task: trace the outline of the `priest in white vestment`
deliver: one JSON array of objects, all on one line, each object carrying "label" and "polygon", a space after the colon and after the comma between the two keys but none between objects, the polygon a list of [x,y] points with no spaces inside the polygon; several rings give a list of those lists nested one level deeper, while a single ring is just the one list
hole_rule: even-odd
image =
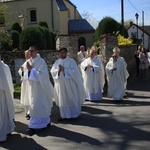
[{"label": "priest in white vestment", "polygon": [[127,69],[126,70],[127,65],[124,59],[124,58],[119,56],[119,52],[120,52],[119,48],[114,48],[116,49],[115,51],[113,50],[114,53],[107,64],[106,65],[105,70],[106,68],[106,72],[108,84],[108,97],[113,98],[113,100],[117,101],[118,100],[123,100],[124,94],[125,96],[125,92],[127,81],[127,79],[129,76]]},{"label": "priest in white vestment", "polygon": [[77,64],[74,59],[68,56],[67,55],[67,49],[65,48],[61,48],[59,51],[60,58],[57,60],[55,62],[52,67],[51,72],[52,76],[54,80],[54,99],[56,103],[57,106],[59,106],[59,108],[61,119],[65,119],[76,118],[81,114],[81,106],[84,102],[86,97],[85,90],[83,85],[83,81],[81,73],[78,68]]},{"label": "priest in white vestment", "polygon": [[30,116],[29,113],[30,115],[29,106],[29,95],[27,94],[26,95],[23,93],[27,93],[28,87],[29,85],[29,81],[25,78],[24,77],[24,72],[28,71],[27,70],[27,66],[26,68],[27,63],[31,56],[30,55],[29,50],[26,50],[25,53],[25,60],[26,60],[23,64],[18,71],[18,72],[21,77],[21,83],[22,81],[21,86],[21,93],[20,102],[23,106],[24,104],[25,109],[26,117],[29,121],[30,117]]},{"label": "priest in white vestment", "polygon": [[14,108],[13,99],[14,101],[13,94],[14,90],[13,86],[12,77],[10,70],[10,68],[2,61],[0,61],[0,142],[6,141],[9,134],[14,131],[15,126],[14,121]]},{"label": "priest in white vestment", "polygon": [[89,58],[85,59],[81,64],[81,70],[84,81],[84,86],[86,91],[87,97],[85,98],[91,101],[95,101],[102,100],[102,94],[105,81],[104,72],[103,64],[102,63],[98,57],[97,58],[97,53],[96,49],[91,49],[90,52]]},{"label": "priest in white vestment", "polygon": [[50,117],[51,113],[51,109],[53,105],[52,99],[53,97],[53,87],[50,81],[50,79],[47,66],[45,61],[40,56],[38,53],[38,50],[36,46],[31,46],[29,49],[30,54],[31,58],[27,61],[26,66],[26,68],[24,72],[24,78],[27,80],[28,84],[26,84],[26,88],[23,92],[22,90],[22,97],[25,97],[29,100],[27,101],[26,101],[29,106],[30,112],[30,116],[29,129],[26,131],[29,132],[34,133],[34,132],[47,127],[50,123],[51,122]]},{"label": "priest in white vestment", "polygon": [[80,46],[80,50],[77,54],[78,62],[78,64],[82,64],[80,63],[83,62],[88,56],[87,51],[86,53],[85,48],[82,44],[82,46]]}]

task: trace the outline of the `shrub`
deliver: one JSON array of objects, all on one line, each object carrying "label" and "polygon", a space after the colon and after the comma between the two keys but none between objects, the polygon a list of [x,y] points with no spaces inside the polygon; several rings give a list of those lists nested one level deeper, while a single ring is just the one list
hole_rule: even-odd
[{"label": "shrub", "polygon": [[19,32],[15,30],[11,30],[10,33],[12,41],[12,48],[14,49],[16,49],[14,48],[19,49],[19,40],[20,36]]},{"label": "shrub", "polygon": [[112,35],[119,31],[122,36],[124,34],[125,37],[128,37],[128,34],[126,29],[121,27],[123,26],[122,25],[112,18],[110,17],[106,17],[104,18],[100,21],[98,26],[95,31],[94,40],[95,41],[99,40],[99,38],[101,35],[108,34]]},{"label": "shrub", "polygon": [[0,50],[3,51],[11,51],[12,49],[12,42],[10,34],[4,30],[0,30]]},{"label": "shrub", "polygon": [[22,31],[22,29],[18,22],[16,22],[12,25],[12,29],[10,30],[15,30],[19,32],[20,34]]},{"label": "shrub", "polygon": [[40,26],[33,25],[35,26],[30,26],[25,28],[22,32],[20,36],[20,47],[22,50],[26,50],[27,49],[32,45],[38,45],[36,46],[40,49],[43,49],[44,48],[43,44],[44,46],[43,42],[44,44],[43,34],[40,28],[38,27]]},{"label": "shrub", "polygon": [[39,22],[39,26],[48,28],[48,26],[47,22],[44,21],[42,22],[43,21]]}]

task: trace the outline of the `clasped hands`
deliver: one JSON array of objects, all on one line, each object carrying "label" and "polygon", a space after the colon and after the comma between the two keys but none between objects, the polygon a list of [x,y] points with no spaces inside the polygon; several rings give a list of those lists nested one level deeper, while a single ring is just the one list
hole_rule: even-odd
[{"label": "clasped hands", "polygon": [[26,65],[26,66],[29,72],[30,70],[31,72],[32,67],[29,63],[28,61]]},{"label": "clasped hands", "polygon": [[115,71],[118,69],[115,67],[114,67],[110,70]]},{"label": "clasped hands", "polygon": [[59,69],[58,72],[64,72],[64,67],[61,65],[59,65]]},{"label": "clasped hands", "polygon": [[94,67],[89,64],[86,66],[86,68],[90,68],[89,69]]}]

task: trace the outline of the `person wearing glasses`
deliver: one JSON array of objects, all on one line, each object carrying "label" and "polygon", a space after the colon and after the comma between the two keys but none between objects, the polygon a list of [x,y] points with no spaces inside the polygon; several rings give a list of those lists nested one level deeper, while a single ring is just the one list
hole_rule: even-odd
[{"label": "person wearing glasses", "polygon": [[105,70],[106,68],[106,73],[108,85],[108,97],[112,98],[117,102],[119,102],[119,100],[123,100],[124,94],[125,96],[125,92],[127,81],[127,79],[129,76],[127,69],[126,70],[127,65],[124,59],[124,58],[119,55],[120,51],[121,50],[117,47],[116,46],[113,50],[113,54],[112,56],[106,65]]}]

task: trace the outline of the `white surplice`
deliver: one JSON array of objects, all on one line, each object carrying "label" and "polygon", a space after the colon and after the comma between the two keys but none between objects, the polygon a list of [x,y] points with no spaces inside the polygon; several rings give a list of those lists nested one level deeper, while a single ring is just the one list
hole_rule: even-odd
[{"label": "white surplice", "polygon": [[13,94],[14,90],[13,85],[11,73],[9,68],[4,62],[0,61],[0,141],[5,141],[7,138],[7,134],[8,134],[14,131],[15,125],[13,120],[14,118],[14,109],[13,98]]},{"label": "white surplice", "polygon": [[[98,59],[100,58],[94,57],[92,60],[90,57],[86,59],[81,63],[81,68],[82,74],[84,81],[84,86],[86,91],[87,97],[87,99],[92,100],[102,100],[102,94],[105,81],[104,74],[104,70],[102,62]],[[91,65],[93,67],[91,68],[87,68],[87,65]]]},{"label": "white surplice", "polygon": [[26,98],[28,100],[21,100],[27,103],[29,103],[30,114],[31,118],[30,119],[29,128],[37,128],[35,129],[41,128],[45,128],[50,121],[51,109],[53,105],[52,99],[53,97],[53,87],[50,81],[50,79],[47,66],[44,60],[44,59],[41,58],[39,54],[37,54],[37,55],[34,59],[30,58],[28,61],[32,67],[32,68],[29,75],[29,73],[28,70],[24,72],[24,80],[28,80],[29,81],[25,82],[26,89],[22,90],[22,98]]},{"label": "white surplice", "polygon": [[[64,118],[74,118],[78,117],[81,113],[81,106],[84,102],[86,97],[85,90],[83,85],[83,81],[81,73],[76,63],[73,59],[68,56],[64,59],[60,59],[56,60],[52,67],[51,72],[52,76],[54,80],[54,99],[56,103],[59,107],[61,117]],[[64,68],[64,73],[62,72],[61,71],[58,75],[59,65],[62,65]]]},{"label": "white surplice", "polygon": [[88,56],[88,55],[86,51],[82,52],[83,51],[79,51],[77,54],[78,62],[80,65]]},{"label": "white surplice", "polygon": [[[126,70],[127,65],[124,59],[125,58],[119,57],[116,62],[113,62],[113,60],[111,57],[110,59],[106,66],[106,72],[108,84],[108,97],[113,98],[115,100],[122,100],[125,93],[126,86],[127,82],[127,79],[129,76],[127,69]],[[112,71],[112,70],[114,67],[118,69],[116,71]]]},{"label": "white surplice", "polygon": [[23,72],[20,68],[18,71],[19,74],[21,78],[21,90],[20,103],[25,106],[25,113],[29,115],[30,111],[29,110],[29,95],[28,94],[24,94],[28,92],[29,80],[27,80],[24,76],[24,72],[28,71],[27,70],[26,66],[27,62],[27,60],[23,63],[22,68],[23,66],[24,70]]}]

